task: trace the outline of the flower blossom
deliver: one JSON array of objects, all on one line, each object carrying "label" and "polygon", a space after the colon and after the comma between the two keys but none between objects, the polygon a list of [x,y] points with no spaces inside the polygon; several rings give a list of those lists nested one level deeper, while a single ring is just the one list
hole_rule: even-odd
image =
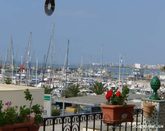
[{"label": "flower blossom", "polygon": [[107,92],[106,96],[105,96],[108,101],[112,96],[113,94],[113,90],[112,89],[108,91]]},{"label": "flower blossom", "polygon": [[4,104],[7,106],[8,109],[10,107],[12,103],[10,102],[12,101],[8,101]]},{"label": "flower blossom", "polygon": [[121,96],[121,92],[119,90],[116,92],[116,96],[119,97]]}]

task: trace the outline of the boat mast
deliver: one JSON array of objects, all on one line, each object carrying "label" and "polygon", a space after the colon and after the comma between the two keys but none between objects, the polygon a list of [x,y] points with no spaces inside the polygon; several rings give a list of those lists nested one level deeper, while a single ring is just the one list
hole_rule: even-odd
[{"label": "boat mast", "polygon": [[[63,91],[66,91],[64,90],[68,87],[67,82],[67,75],[68,65],[68,61],[69,47],[69,40],[68,40],[66,52],[65,63],[64,62],[64,67],[63,71],[65,72],[65,83]],[[64,95],[62,99],[63,99],[62,113],[63,116],[65,113],[65,108],[64,97]]]},{"label": "boat mast", "polygon": [[103,48],[101,46],[101,76],[103,76]]},{"label": "boat mast", "polygon": [[14,54],[13,43],[13,39],[11,35],[10,41],[9,48],[8,46],[7,53],[7,57],[5,63],[5,71],[6,69],[5,73],[6,77],[11,78],[12,81],[13,75],[13,63],[14,65],[13,60]]},{"label": "boat mast", "polygon": [[67,75],[68,65],[68,61],[69,47],[69,40],[68,40],[66,54],[64,67],[65,75],[65,85],[67,88]]},{"label": "boat mast", "polygon": [[11,59],[12,63],[11,67],[12,71],[12,79],[13,81],[14,71],[14,54],[13,43],[13,39],[11,35]]},{"label": "boat mast", "polygon": [[31,75],[30,77],[31,74],[30,69],[31,53],[31,49],[32,39],[32,32],[30,32],[30,34],[27,47],[26,47],[24,56],[23,60],[24,58],[23,63],[23,67],[24,65],[27,71],[26,72],[27,80],[26,78],[26,83],[28,86]]},{"label": "boat mast", "polygon": [[[121,56],[119,57],[119,81],[118,84],[119,84],[119,87],[121,83],[121,65],[122,65],[123,60]],[[120,87],[119,88],[120,88]]]},{"label": "boat mast", "polygon": [[37,85],[37,81],[38,77],[37,73],[38,69],[38,60],[36,58],[36,87]]},{"label": "boat mast", "polygon": [[121,59],[120,61],[121,57],[119,57],[119,83],[120,81],[120,77],[121,69],[120,65],[121,61]]},{"label": "boat mast", "polygon": [[[49,63],[52,68],[52,63],[55,61],[53,60],[54,54],[54,45],[55,47],[54,40],[54,36],[55,26],[53,23],[53,28],[51,34],[48,48],[47,53],[48,54],[44,55],[44,61],[43,74],[42,79],[44,80],[46,70],[48,66]],[[51,60],[50,58],[51,56]]]}]

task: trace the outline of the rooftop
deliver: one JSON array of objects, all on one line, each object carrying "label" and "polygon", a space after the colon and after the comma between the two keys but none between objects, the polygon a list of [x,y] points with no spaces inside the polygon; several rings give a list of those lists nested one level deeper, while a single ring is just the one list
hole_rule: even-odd
[{"label": "rooftop", "polygon": [[[103,103],[107,100],[105,100],[105,96],[103,95],[88,95],[90,96],[77,97],[65,98],[61,98],[57,97],[53,98],[53,102],[61,102],[70,103],[84,105],[88,105],[93,106],[101,104],[99,103]],[[137,106],[139,107],[140,105],[140,101],[138,101],[147,97],[145,95],[137,94],[130,94],[128,98],[128,103],[133,103]]]}]

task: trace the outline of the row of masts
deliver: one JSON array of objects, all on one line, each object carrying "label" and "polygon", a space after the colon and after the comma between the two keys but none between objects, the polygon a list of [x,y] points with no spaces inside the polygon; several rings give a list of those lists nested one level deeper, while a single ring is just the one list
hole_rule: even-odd
[{"label": "row of masts", "polygon": [[[20,83],[22,80],[21,78],[22,74],[26,74],[26,84],[27,82],[27,85],[31,78],[31,70],[32,62],[31,64],[32,55],[31,57],[32,51],[31,52],[32,43],[32,32],[30,32],[30,33],[27,46],[26,46],[24,55],[23,57],[21,56],[20,64],[16,63],[16,61],[14,58],[14,52],[13,39],[11,35],[10,42],[9,46],[7,50],[7,54],[4,61],[6,62],[2,63],[1,71],[1,75],[2,73],[4,77],[8,77],[13,78],[15,74],[20,74]],[[42,71],[43,77],[42,75],[42,80],[44,80],[46,71],[48,68],[52,70],[53,72],[53,66],[52,66],[55,62],[54,55],[55,57],[55,47],[54,36],[54,32],[55,28],[53,24],[53,28],[52,30],[48,47],[46,55],[44,55],[44,61],[42,67]],[[66,56],[65,58],[63,70],[66,74],[66,81],[67,79],[67,73],[68,63],[69,45],[69,40],[68,40],[66,52]],[[39,63],[37,59],[36,58],[35,71],[35,78],[37,81],[38,77],[38,69]],[[51,73],[53,73],[52,71]],[[34,64],[33,65],[34,67]]]}]

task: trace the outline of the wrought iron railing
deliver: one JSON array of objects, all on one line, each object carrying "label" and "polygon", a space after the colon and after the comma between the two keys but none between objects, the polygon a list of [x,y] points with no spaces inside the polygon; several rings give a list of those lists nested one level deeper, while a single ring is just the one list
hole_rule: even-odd
[{"label": "wrought iron railing", "polygon": [[138,126],[141,124],[143,124],[143,113],[142,109],[135,109],[134,112],[134,121],[132,122],[126,123],[122,123],[118,125],[107,125],[102,122],[102,113],[100,112],[93,113],[79,114],[70,115],[62,116],[48,117],[44,118],[43,127],[43,131],[88,131],[88,129],[95,131],[138,131],[143,130]]}]

